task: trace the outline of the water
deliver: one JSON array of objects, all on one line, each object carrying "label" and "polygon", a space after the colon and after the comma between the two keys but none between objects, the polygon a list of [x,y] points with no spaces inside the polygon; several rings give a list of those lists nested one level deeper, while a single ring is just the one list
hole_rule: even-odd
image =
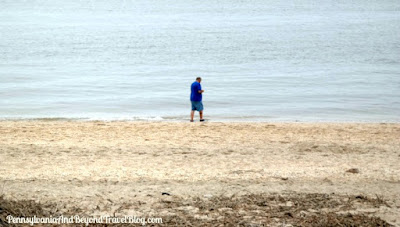
[{"label": "water", "polygon": [[189,95],[190,85],[198,75],[203,78],[205,117],[215,121],[343,121],[400,122],[400,2],[396,0],[336,0],[316,1],[222,0],[212,1],[184,0],[164,1],[146,0],[94,1],[86,0],[76,1],[34,0],[30,1],[0,0],[0,119],[48,118],[154,120],[188,120],[190,109]]}]

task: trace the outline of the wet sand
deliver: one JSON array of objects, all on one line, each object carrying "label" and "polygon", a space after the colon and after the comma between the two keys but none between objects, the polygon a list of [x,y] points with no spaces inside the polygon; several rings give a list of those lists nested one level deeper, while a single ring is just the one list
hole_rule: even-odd
[{"label": "wet sand", "polygon": [[[64,214],[111,215],[161,216],[172,223],[189,222],[193,224],[213,222],[230,223],[222,218],[229,216],[231,220],[242,220],[246,223],[268,223],[272,225],[287,223],[299,224],[301,218],[348,214],[376,217],[394,225],[400,225],[400,124],[344,123],[214,123],[114,122],[94,121],[88,122],[66,121],[0,121],[0,195],[10,201],[33,200],[42,204],[57,204],[56,212]],[[286,207],[281,215],[272,216],[262,209],[271,198],[276,199],[267,206]],[[258,212],[249,211],[239,206],[222,207],[226,198],[244,205],[252,197],[247,207],[258,206]],[[300,205],[321,197],[317,202],[311,203],[302,210]],[[321,206],[332,199],[337,206]],[[219,209],[210,208],[206,213],[205,207],[215,206]],[[342,219],[345,223],[351,219]]]}]

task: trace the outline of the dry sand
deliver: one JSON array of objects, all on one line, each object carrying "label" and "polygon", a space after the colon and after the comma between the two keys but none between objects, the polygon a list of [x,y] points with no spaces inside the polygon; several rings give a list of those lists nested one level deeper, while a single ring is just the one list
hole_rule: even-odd
[{"label": "dry sand", "polygon": [[[52,211],[59,214],[114,215],[118,216],[125,215],[164,217],[164,223],[182,224],[211,223],[236,223],[241,220],[241,224],[254,223],[308,225],[318,219],[334,220],[344,223],[359,217],[367,223],[373,220],[366,217],[382,219],[386,223],[400,226],[400,124],[332,123],[210,123],[118,122],[93,121],[89,122],[65,121],[0,121],[0,194],[8,201],[34,200],[45,206],[52,203]],[[170,195],[162,195],[163,191]]]}]

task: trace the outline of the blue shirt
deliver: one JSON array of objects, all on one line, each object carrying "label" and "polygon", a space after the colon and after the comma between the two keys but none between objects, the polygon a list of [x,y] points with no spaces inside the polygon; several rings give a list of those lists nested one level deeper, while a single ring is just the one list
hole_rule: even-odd
[{"label": "blue shirt", "polygon": [[199,82],[196,81],[192,83],[191,88],[191,93],[190,100],[193,101],[202,101],[202,94],[197,91],[202,90],[201,86]]}]

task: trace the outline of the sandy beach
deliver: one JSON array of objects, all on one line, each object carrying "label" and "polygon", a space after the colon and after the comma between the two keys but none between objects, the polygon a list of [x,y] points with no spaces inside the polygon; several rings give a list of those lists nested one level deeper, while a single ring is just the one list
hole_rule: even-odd
[{"label": "sandy beach", "polygon": [[0,195],[6,201],[15,203],[32,200],[50,214],[110,215],[120,216],[127,215],[163,217],[164,224],[239,224],[265,224],[273,226],[287,224],[308,226],[319,221],[349,223],[382,223],[400,226],[400,124],[372,123],[219,123],[215,122],[199,123],[100,121],[56,121],[37,120],[33,121],[0,121]]}]

